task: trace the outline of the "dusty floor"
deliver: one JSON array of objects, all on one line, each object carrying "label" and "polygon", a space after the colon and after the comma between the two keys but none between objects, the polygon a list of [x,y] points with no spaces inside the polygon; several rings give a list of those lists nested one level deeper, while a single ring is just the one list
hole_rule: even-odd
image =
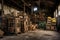
[{"label": "dusty floor", "polygon": [[0,40],[60,40],[60,34],[56,32],[52,31],[48,31],[40,30],[37,30],[33,31],[31,33],[31,31],[27,33],[20,34],[16,36],[5,36],[2,38]]}]

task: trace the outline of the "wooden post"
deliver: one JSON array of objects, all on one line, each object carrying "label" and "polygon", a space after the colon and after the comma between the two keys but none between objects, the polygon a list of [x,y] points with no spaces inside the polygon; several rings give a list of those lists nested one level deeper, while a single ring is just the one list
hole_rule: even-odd
[{"label": "wooden post", "polygon": [[39,1],[39,14],[40,12],[40,0]]},{"label": "wooden post", "polygon": [[25,12],[25,2],[24,4],[24,14]]},{"label": "wooden post", "polygon": [[2,8],[2,16],[3,14],[3,0],[2,1],[1,5],[2,4],[1,6]]},{"label": "wooden post", "polygon": [[[25,32],[25,25],[23,20],[24,27],[23,28],[24,31],[22,32]],[[25,12],[25,2],[24,4],[24,14]],[[23,15],[24,17],[26,16],[24,15]],[[25,21],[25,18],[24,19]]]},{"label": "wooden post", "polygon": [[33,6],[31,6],[31,14],[33,14]]}]

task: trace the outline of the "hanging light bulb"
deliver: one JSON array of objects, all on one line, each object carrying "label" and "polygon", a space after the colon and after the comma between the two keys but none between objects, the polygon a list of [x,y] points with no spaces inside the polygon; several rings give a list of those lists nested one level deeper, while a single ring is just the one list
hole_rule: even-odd
[{"label": "hanging light bulb", "polygon": [[58,17],[57,13],[56,16],[57,17]]},{"label": "hanging light bulb", "polygon": [[60,15],[60,10],[58,13],[59,17]]},{"label": "hanging light bulb", "polygon": [[34,7],[34,11],[37,11],[39,9],[36,7]]}]

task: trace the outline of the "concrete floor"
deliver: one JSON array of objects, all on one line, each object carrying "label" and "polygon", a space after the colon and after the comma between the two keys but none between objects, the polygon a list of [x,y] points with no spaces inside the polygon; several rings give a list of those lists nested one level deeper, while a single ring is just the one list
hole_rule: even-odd
[{"label": "concrete floor", "polygon": [[36,30],[34,31],[30,31],[27,33],[19,34],[16,36],[5,36],[2,38],[0,40],[60,40],[60,34],[56,32],[52,31],[48,31],[40,30]]}]

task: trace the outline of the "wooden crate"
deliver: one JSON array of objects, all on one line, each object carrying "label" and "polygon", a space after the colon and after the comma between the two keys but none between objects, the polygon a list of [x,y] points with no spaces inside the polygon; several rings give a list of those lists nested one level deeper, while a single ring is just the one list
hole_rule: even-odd
[{"label": "wooden crate", "polygon": [[28,28],[29,31],[32,30],[32,26],[30,25]]},{"label": "wooden crate", "polygon": [[10,33],[14,33],[14,31],[15,21],[14,17],[9,17],[8,20],[8,30]]},{"label": "wooden crate", "polygon": [[15,32],[16,34],[21,33],[20,21],[20,20],[19,16],[18,18],[15,18]]},{"label": "wooden crate", "polygon": [[36,24],[33,24],[29,26],[29,30],[36,30],[37,26]]},{"label": "wooden crate", "polygon": [[46,29],[49,30],[51,29],[51,26],[46,26]]},{"label": "wooden crate", "polygon": [[32,28],[34,29],[32,30],[36,30],[37,26],[37,24],[34,24]]},{"label": "wooden crate", "polygon": [[21,29],[20,31],[21,28],[20,27],[16,27],[15,30],[15,34],[21,33]]},{"label": "wooden crate", "polygon": [[25,26],[24,28],[24,32],[28,32],[28,26]]},{"label": "wooden crate", "polygon": [[28,30],[28,21],[24,21],[24,31],[27,32]]},{"label": "wooden crate", "polygon": [[30,20],[30,26],[29,24],[28,30],[31,31],[33,30],[32,22]]},{"label": "wooden crate", "polygon": [[8,31],[11,33],[14,33],[14,27],[8,27]]},{"label": "wooden crate", "polygon": [[57,26],[51,26],[51,30],[55,30],[55,27]]},{"label": "wooden crate", "polygon": [[1,23],[3,28],[7,26],[6,25],[7,22],[5,17],[2,18],[2,23]]}]

